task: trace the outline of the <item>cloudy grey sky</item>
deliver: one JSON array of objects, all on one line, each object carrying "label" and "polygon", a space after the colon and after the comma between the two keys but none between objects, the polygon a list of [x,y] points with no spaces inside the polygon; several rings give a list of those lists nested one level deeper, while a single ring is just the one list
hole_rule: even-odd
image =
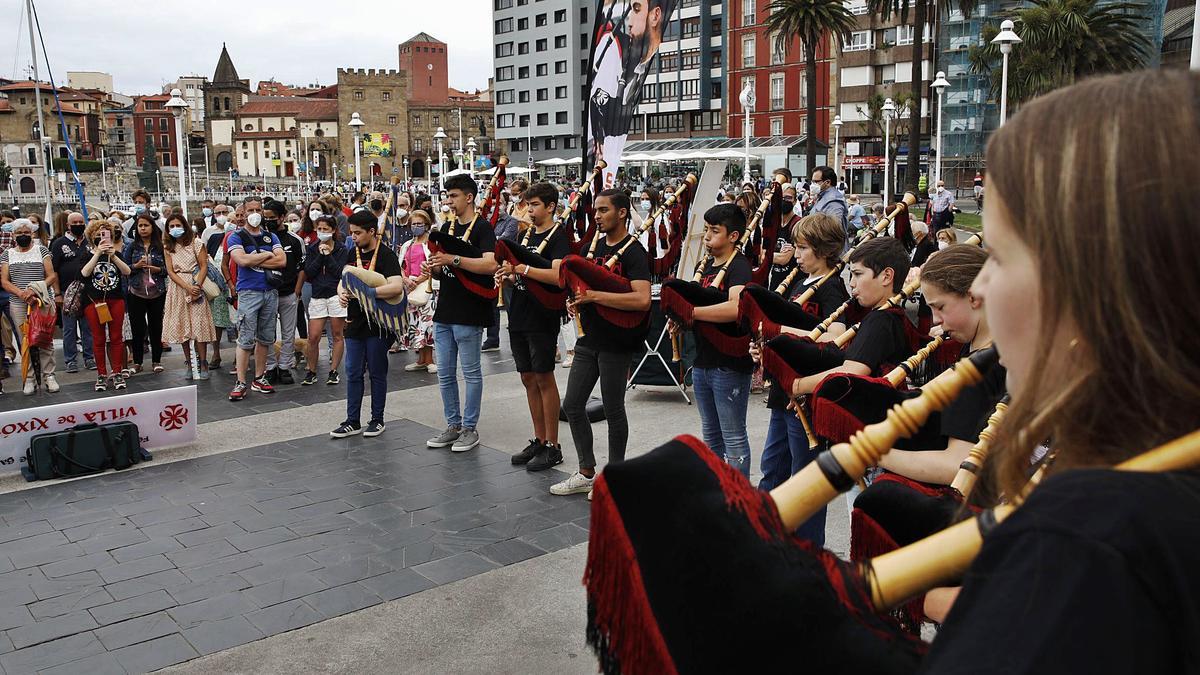
[{"label": "cloudy grey sky", "polygon": [[[384,0],[349,2],[342,0],[159,0],[34,0],[56,83],[65,84],[67,71],[92,70],[113,74],[115,91],[128,94],[158,93],[164,83],[192,73],[212,78],[222,42],[226,43],[239,74],[255,87],[259,81],[273,78],[286,84],[335,84],[337,67],[398,68],[397,45],[423,30],[448,44],[450,86],[466,90],[486,87],[492,61],[490,0]],[[27,77],[30,60],[28,30],[21,18],[25,0],[0,0],[0,77]],[[39,51],[40,75],[46,77]]]}]

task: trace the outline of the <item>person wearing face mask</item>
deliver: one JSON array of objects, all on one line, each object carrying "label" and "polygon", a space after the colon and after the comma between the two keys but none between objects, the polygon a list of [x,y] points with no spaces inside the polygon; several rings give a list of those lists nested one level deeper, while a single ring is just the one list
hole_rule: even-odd
[{"label": "person wearing face mask", "polygon": [[834,186],[836,174],[832,168],[827,166],[816,167],[811,176],[812,180],[811,190],[816,196],[810,212],[821,212],[832,216],[842,223],[844,231],[849,235],[850,230],[848,216],[848,208],[844,194]]},{"label": "person wearing face mask", "polygon": [[[0,377],[6,377],[8,365],[15,359],[19,346],[20,338],[17,333],[18,325],[11,316],[10,295],[0,287],[0,342],[3,346],[3,355],[4,361],[0,366]],[[9,211],[0,211],[0,253],[11,248],[14,244],[12,232],[15,215]]]},{"label": "person wearing face mask", "polygon": [[529,207],[524,200],[523,195],[528,186],[528,181],[523,178],[516,178],[510,183],[509,190],[510,203],[508,214],[518,221],[520,231],[522,232],[531,225],[531,218],[528,212]]},{"label": "person wearing face mask", "polygon": [[86,228],[85,237],[91,245],[90,255],[79,271],[82,287],[83,314],[89,326],[93,341],[93,351],[96,356],[98,370],[95,391],[105,391],[110,381],[115,390],[125,390],[125,348],[123,334],[125,311],[125,300],[122,294],[122,281],[132,270],[118,252],[122,250],[120,231],[107,221],[97,220]]},{"label": "person wearing face mask", "polygon": [[921,221],[914,219],[911,224],[913,235],[916,242],[912,257],[912,267],[917,268],[921,267],[929,257],[930,255],[938,250],[938,241],[929,235],[929,229],[927,224]]},{"label": "person wearing face mask", "polygon": [[213,222],[215,215],[215,201],[211,199],[204,199],[201,203],[201,215],[204,220],[204,229],[206,229],[213,224]]},{"label": "person wearing face mask", "polygon": [[[138,215],[143,213],[152,212],[150,207],[151,199],[149,193],[144,190],[139,189],[133,193],[132,198],[134,205],[132,212],[124,222],[121,229],[129,239],[133,239],[134,218]],[[158,214],[154,214],[156,219]]]},{"label": "person wearing face mask", "polygon": [[[248,197],[243,204],[246,216],[245,226],[228,236],[227,253],[237,268],[236,280],[238,321],[237,381],[229,396],[231,401],[243,401],[249,389],[265,394],[272,394],[275,390],[266,376],[267,351],[274,348],[279,297],[277,290],[282,284],[270,285],[266,270],[282,270],[288,262],[279,237],[263,228],[264,210],[262,200],[257,197]],[[252,353],[254,360],[254,378],[248,385],[246,373]]]},{"label": "person wearing face mask", "polygon": [[308,246],[301,278],[305,286],[311,289],[312,297],[307,301],[308,315],[307,334],[313,337],[307,343],[305,358],[307,371],[301,384],[307,386],[317,383],[316,369],[319,358],[320,336],[324,334],[328,322],[332,339],[330,351],[330,370],[325,384],[334,386],[340,382],[339,370],[344,350],[344,329],[347,312],[338,300],[337,291],[342,271],[352,252],[342,244],[334,217],[321,215],[316,222],[316,242]]},{"label": "person wearing face mask", "polygon": [[[21,218],[11,222],[14,245],[0,254],[0,284],[11,296],[9,313],[16,326],[24,324],[28,315],[29,305],[38,295],[28,287],[35,282],[41,281],[57,295],[57,276],[52,265],[50,251],[44,246],[36,242],[33,223],[29,219]],[[58,392],[59,386],[54,376],[55,361],[53,349],[37,349],[44,385],[49,393]],[[23,384],[23,392],[27,395],[34,394],[38,385],[31,367],[30,374]]]},{"label": "person wearing face mask", "polygon": [[213,236],[223,234],[225,230],[225,226],[229,219],[229,215],[231,210],[229,206],[225,204],[211,206],[212,215],[205,218],[206,224],[201,233],[200,239],[203,244],[208,247]]},{"label": "person wearing face mask", "polygon": [[126,310],[130,325],[133,362],[129,369],[131,373],[141,372],[143,368],[147,337],[151,348],[152,369],[155,374],[163,372],[161,363],[163,323],[167,289],[170,282],[167,276],[162,234],[150,217],[144,215],[135,219],[136,238],[127,243],[121,257],[132,269],[128,277],[126,300]]},{"label": "person wearing face mask", "polygon": [[282,219],[286,216],[286,206],[281,202],[270,200],[264,206],[263,228],[277,236],[285,256],[285,264],[281,269],[283,279],[277,290],[278,296],[277,310],[279,325],[280,350],[277,357],[273,345],[268,351],[266,364],[268,380],[273,384],[295,384],[292,370],[296,367],[295,351],[296,319],[299,308],[301,285],[300,274],[305,258],[305,246],[303,241],[287,227]]},{"label": "person wearing face mask", "polygon": [[211,312],[202,288],[207,272],[207,249],[202,246],[182,214],[173,214],[167,218],[167,229],[164,241],[166,271],[172,283],[168,285],[164,313],[163,342],[183,345],[186,379],[192,379],[191,351],[194,347],[199,366],[200,380],[209,379],[209,366],[206,360],[208,344],[217,340]]},{"label": "person wearing face mask", "polygon": [[931,214],[929,221],[931,230],[935,235],[944,228],[953,228],[954,198],[953,193],[945,188],[944,181],[938,180],[931,196],[929,206]]},{"label": "person wearing face mask", "polygon": [[[90,255],[85,237],[86,222],[82,212],[66,212],[66,232],[54,240],[50,246],[52,266],[58,275],[60,286],[64,291],[73,283],[80,280],[80,270]],[[62,326],[64,361],[67,373],[77,373],[79,369],[77,358],[82,344],[84,366],[90,371],[96,367],[92,346],[92,337],[88,322],[81,316],[72,316],[64,312],[62,316]]]},{"label": "person wearing face mask", "polygon": [[767,288],[775,289],[791,272],[796,267],[795,250],[792,241],[793,231],[796,223],[800,220],[800,216],[795,213],[796,195],[795,187],[788,182],[784,188],[782,196],[783,215],[776,242],[776,252],[773,256],[771,269]]},{"label": "person wearing face mask", "polygon": [[429,275],[422,270],[422,265],[430,255],[428,244],[429,230],[433,222],[433,214],[423,210],[417,210],[410,215],[413,238],[402,246],[399,256],[405,281],[406,292],[411,292],[425,283],[429,298],[423,305],[418,306],[411,302],[406,307],[406,318],[407,328],[399,343],[405,350],[417,351],[417,361],[405,366],[406,371],[425,370],[430,373],[437,373],[437,368],[433,357],[434,331],[433,318],[436,310],[439,281],[431,281]]},{"label": "person wearing face mask", "polygon": [[937,231],[935,236],[937,243],[938,250],[944,250],[957,243],[957,234],[951,226]]}]

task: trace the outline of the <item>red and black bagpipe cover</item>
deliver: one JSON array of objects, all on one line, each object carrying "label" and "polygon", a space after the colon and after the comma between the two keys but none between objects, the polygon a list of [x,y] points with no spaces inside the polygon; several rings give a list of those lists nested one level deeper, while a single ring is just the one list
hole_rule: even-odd
[{"label": "red and black bagpipe cover", "polygon": [[844,352],[831,342],[815,342],[807,338],[786,333],[776,336],[764,344],[761,357],[764,377],[780,385],[785,392],[792,392],[796,380],[810,375],[814,375],[841,365],[845,359]]},{"label": "red and black bagpipe cover", "polygon": [[[915,672],[928,646],[871,609],[867,584],[859,568],[785,530],[769,494],[758,490],[694,436],[681,436],[644,455],[607,466],[594,485],[587,564],[584,579],[588,599],[587,638],[605,673],[791,672],[896,675]],[[787,649],[747,649],[730,635],[752,635],[764,645],[787,645]]]},{"label": "red and black bagpipe cover", "polygon": [[[450,233],[435,229],[430,232],[428,241],[431,253],[445,252],[450,255],[472,258],[482,257],[483,253],[478,247]],[[474,273],[458,268],[447,268],[454,276],[460,280],[465,289],[490,301],[498,296],[494,276]]]},{"label": "red and black bagpipe cover", "polygon": [[[863,562],[920,540],[946,528],[968,515],[978,512],[978,508],[969,506],[964,510],[962,496],[950,486],[931,484],[913,480],[897,474],[885,471],[874,479],[870,486],[857,496],[851,514],[851,540],[850,557],[852,561]],[[925,619],[922,595],[897,608],[893,614],[906,630],[919,634],[921,624]]]},{"label": "red and black bagpipe cover", "polygon": [[[783,186],[776,183],[772,193],[770,205],[763,218],[757,237],[761,242],[757,252],[759,263],[753,270],[751,277],[751,282],[756,284],[763,285],[767,284],[772,266],[780,225],[784,214],[782,198]],[[748,255],[753,265],[756,258],[752,255]]]},{"label": "red and black bagpipe cover", "polygon": [[[919,390],[895,389],[886,378],[867,377],[848,373],[834,373],[823,379],[814,390],[810,398],[813,431],[819,436],[836,443],[846,442],[855,433],[868,425],[883,421],[891,408],[907,399],[919,395]],[[947,445],[947,438],[941,434],[941,412],[934,412],[914,435],[897,440],[896,448],[908,450],[925,450],[944,449]]]},{"label": "red and black bagpipe cover", "polygon": [[[560,264],[560,285],[573,295],[585,290],[618,293],[627,293],[633,290],[628,279],[610,270],[601,262],[574,255],[567,255]],[[620,310],[591,303],[582,307],[582,311],[596,317],[599,321],[589,322],[588,331],[598,330],[601,342],[611,341],[615,344],[639,344],[648,332],[650,321],[650,312]]]},{"label": "red and black bagpipe cover", "polygon": [[504,203],[501,197],[506,180],[506,163],[497,163],[497,174],[494,178],[494,182],[490,183],[484,204],[478,210],[481,215],[487,219],[490,224],[494,226],[500,217],[505,214]]},{"label": "red and black bagpipe cover", "polygon": [[[912,232],[911,223],[911,216],[908,208],[903,208],[897,215],[892,222],[895,238],[900,241],[907,251],[911,252],[915,248],[916,244],[915,238]],[[892,209],[900,203],[892,205]]]},{"label": "red and black bagpipe cover", "polygon": [[[694,189],[686,189],[658,224],[657,233],[654,227],[650,228],[647,250],[651,253],[651,274],[656,279],[664,279],[674,275],[679,261],[683,243],[687,236],[690,208],[694,194]],[[668,243],[660,257],[658,253],[660,240]]]},{"label": "red and black bagpipe cover", "polygon": [[699,283],[678,279],[674,279],[664,283],[661,288],[660,305],[663,312],[681,325],[694,331],[720,352],[725,355],[736,358],[743,358],[748,354],[750,335],[737,322],[715,323],[704,321],[694,321],[693,314],[695,307],[712,306],[728,301],[728,291],[713,287],[703,287]]},{"label": "red and black bagpipe cover", "polygon": [[[527,265],[532,268],[545,269],[552,269],[552,261],[516,241],[505,239],[500,239],[496,241],[495,257],[498,263],[508,262],[515,266],[520,265]],[[539,303],[548,309],[557,311],[565,310],[565,306],[567,294],[565,289],[528,278],[522,278],[521,283]]]},{"label": "red and black bagpipe cover", "polygon": [[[744,288],[739,298],[738,323],[752,334],[759,335],[761,325],[761,339],[769,340],[779,335],[783,326],[803,330],[811,330],[820,324],[822,319],[805,310],[805,307],[789,300],[784,296],[764,286],[751,283]],[[810,303],[814,308],[816,303]]]},{"label": "red and black bagpipe cover", "polygon": [[593,193],[596,186],[592,185],[577,201],[575,207],[565,216],[563,225],[571,235],[572,240],[570,246],[571,254],[580,255],[590,244],[592,239],[596,234],[596,227],[593,215]]}]

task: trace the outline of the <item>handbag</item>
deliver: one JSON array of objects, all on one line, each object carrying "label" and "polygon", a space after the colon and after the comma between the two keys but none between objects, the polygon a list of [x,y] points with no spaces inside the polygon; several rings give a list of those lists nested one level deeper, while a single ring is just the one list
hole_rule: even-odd
[{"label": "handbag", "polygon": [[112,322],[112,316],[106,301],[94,302],[94,306],[97,316],[97,318],[100,324],[106,324]]},{"label": "handbag", "polygon": [[79,424],[69,429],[32,436],[25,454],[25,463],[20,470],[27,481],[77,476],[100,472],[109,469],[121,470],[139,462],[151,459],[152,455],[141,447],[139,429],[135,423],[127,421],[101,425],[91,423]]},{"label": "handbag", "polygon": [[73,280],[67,287],[63,295],[63,313],[71,317],[78,318],[83,315],[82,295],[83,289],[83,283],[79,280]]},{"label": "handbag", "polygon": [[202,290],[208,301],[211,301],[218,297],[223,293],[217,285],[210,277],[206,277],[202,283]]}]

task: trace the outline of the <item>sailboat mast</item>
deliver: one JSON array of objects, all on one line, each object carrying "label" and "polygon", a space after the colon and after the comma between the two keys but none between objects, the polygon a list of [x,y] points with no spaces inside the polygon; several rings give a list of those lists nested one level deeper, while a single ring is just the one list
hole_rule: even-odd
[{"label": "sailboat mast", "polygon": [[50,159],[47,144],[47,140],[39,81],[37,53],[34,28],[33,0],[27,0],[27,13],[32,61],[32,77],[34,85],[35,101],[38,119],[39,139],[44,177],[45,192],[47,201],[45,215],[45,223],[49,224],[51,220],[51,206],[53,199],[50,183]]}]

